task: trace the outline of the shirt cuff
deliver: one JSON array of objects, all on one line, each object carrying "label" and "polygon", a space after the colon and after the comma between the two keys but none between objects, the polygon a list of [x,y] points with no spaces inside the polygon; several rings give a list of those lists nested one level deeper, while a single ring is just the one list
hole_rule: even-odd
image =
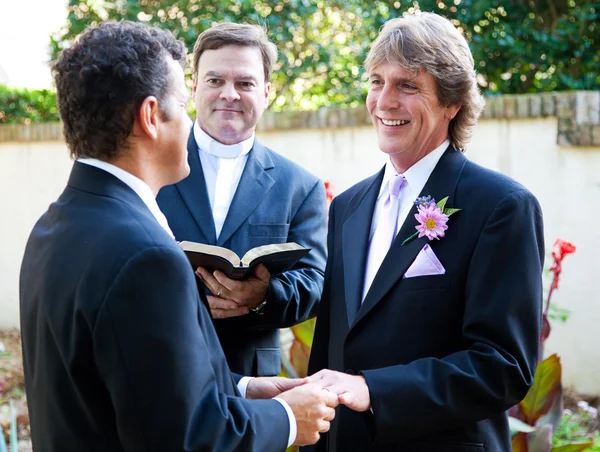
[{"label": "shirt cuff", "polygon": [[290,406],[283,400],[276,397],[272,399],[279,402],[283,406],[286,411],[288,417],[289,423],[289,434],[287,447],[289,447],[295,442],[297,434],[297,428],[295,416]]},{"label": "shirt cuff", "polygon": [[241,378],[237,385],[238,389],[240,393],[241,397],[246,398],[247,387],[249,383],[254,377],[250,377],[246,376]]}]

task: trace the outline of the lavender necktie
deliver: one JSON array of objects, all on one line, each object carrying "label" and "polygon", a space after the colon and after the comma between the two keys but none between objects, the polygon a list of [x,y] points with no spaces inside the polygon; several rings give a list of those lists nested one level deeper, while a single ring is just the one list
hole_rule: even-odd
[{"label": "lavender necktie", "polygon": [[376,229],[370,242],[364,281],[362,298],[363,302],[367,293],[396,235],[397,224],[399,209],[398,195],[405,182],[405,177],[395,174],[388,183],[388,193]]}]

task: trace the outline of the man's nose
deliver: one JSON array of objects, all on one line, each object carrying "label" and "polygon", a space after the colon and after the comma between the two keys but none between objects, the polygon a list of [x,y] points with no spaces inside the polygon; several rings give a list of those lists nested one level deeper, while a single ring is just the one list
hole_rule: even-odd
[{"label": "man's nose", "polygon": [[381,110],[385,111],[386,110],[397,109],[400,105],[400,97],[397,90],[392,86],[386,84],[380,93],[377,103],[377,107]]},{"label": "man's nose", "polygon": [[228,102],[235,101],[233,100],[238,100],[240,97],[233,83],[225,83],[223,86],[220,96],[220,98]]}]

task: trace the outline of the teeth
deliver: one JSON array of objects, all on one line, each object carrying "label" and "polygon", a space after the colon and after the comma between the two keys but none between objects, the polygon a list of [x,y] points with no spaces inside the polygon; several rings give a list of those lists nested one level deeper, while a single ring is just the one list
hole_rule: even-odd
[{"label": "teeth", "polygon": [[384,125],[393,126],[397,126],[406,124],[410,121],[400,120],[389,120],[381,119],[381,120]]}]

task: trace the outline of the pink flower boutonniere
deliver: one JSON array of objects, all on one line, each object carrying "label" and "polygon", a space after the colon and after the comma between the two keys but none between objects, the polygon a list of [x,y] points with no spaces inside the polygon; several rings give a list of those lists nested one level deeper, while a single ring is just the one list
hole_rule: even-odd
[{"label": "pink flower boutonniere", "polygon": [[403,241],[401,245],[403,245],[417,237],[419,238],[426,236],[430,241],[444,236],[448,227],[446,223],[451,215],[461,210],[457,208],[445,208],[448,196],[437,202],[429,196],[425,197],[420,197],[414,202],[418,209],[418,211],[415,216],[419,223],[416,227],[417,232],[412,235]]}]

